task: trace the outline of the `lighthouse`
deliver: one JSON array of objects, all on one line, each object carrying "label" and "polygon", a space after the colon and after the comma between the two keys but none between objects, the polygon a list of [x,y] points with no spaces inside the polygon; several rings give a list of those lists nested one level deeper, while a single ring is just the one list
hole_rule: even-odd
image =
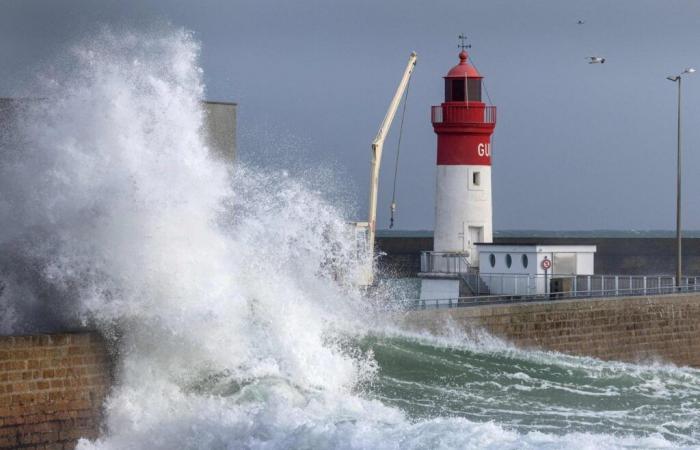
[{"label": "lighthouse", "polygon": [[464,255],[471,267],[478,267],[478,254],[475,243],[492,243],[492,209],[491,164],[492,152],[491,137],[496,125],[496,106],[486,106],[482,99],[482,77],[469,61],[469,57],[464,48],[459,54],[459,63],[450,70],[444,78],[444,101],[441,105],[432,107],[431,116],[432,124],[437,137],[437,167],[434,246],[434,253],[454,253]]}]

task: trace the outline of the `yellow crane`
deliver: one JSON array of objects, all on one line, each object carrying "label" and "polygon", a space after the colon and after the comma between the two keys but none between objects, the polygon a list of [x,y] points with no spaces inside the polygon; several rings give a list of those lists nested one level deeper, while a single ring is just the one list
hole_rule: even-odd
[{"label": "yellow crane", "polygon": [[375,243],[378,187],[379,175],[384,142],[393,121],[402,97],[408,85],[411,76],[416,64],[417,58],[417,53],[412,51],[402,77],[379,129],[371,145],[370,187],[369,194],[369,209],[367,222],[356,222],[355,225],[358,230],[366,229],[366,250],[367,258],[366,265],[358,281],[360,285],[368,286],[374,284],[374,249]]}]

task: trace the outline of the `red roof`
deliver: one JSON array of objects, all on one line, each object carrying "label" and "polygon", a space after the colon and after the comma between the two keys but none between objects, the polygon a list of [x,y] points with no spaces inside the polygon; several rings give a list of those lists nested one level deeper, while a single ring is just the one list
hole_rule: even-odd
[{"label": "red roof", "polygon": [[468,56],[467,52],[463,50],[459,53],[460,63],[452,68],[447,74],[444,78],[483,78],[478,72],[472,65],[468,63]]}]

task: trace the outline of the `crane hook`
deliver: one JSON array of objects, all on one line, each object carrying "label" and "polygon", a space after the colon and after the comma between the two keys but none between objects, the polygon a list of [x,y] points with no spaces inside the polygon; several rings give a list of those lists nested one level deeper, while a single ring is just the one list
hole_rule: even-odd
[{"label": "crane hook", "polygon": [[391,210],[390,223],[389,227],[390,229],[393,228],[394,222],[394,214],[396,210],[396,203],[392,201],[390,209]]}]

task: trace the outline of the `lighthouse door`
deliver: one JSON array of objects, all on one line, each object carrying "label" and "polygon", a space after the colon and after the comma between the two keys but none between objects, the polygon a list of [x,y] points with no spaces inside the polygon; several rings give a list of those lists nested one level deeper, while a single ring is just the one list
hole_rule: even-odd
[{"label": "lighthouse door", "polygon": [[478,227],[468,226],[468,247],[470,264],[475,267],[478,267],[479,262],[478,257],[478,251],[475,244],[483,241],[483,227]]}]

